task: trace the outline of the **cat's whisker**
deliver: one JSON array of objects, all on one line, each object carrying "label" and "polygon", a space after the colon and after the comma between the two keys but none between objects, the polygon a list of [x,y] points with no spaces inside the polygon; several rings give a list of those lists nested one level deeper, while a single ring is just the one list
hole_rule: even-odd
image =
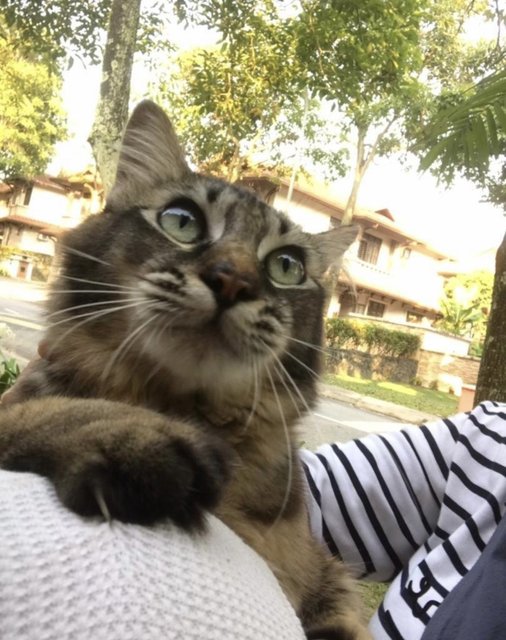
[{"label": "cat's whisker", "polygon": [[304,368],[310,373],[311,373],[316,380],[320,380],[320,375],[313,369],[307,365],[301,360],[288,351],[284,354],[291,358],[299,364]]},{"label": "cat's whisker", "polygon": [[304,341],[285,334],[284,333],[284,337],[288,340],[292,341],[305,346],[309,348],[327,355],[331,353],[331,349],[327,347],[327,348],[323,347]]},{"label": "cat's whisker", "polygon": [[101,376],[101,381],[102,383],[106,382],[108,377],[112,370],[116,362],[119,362],[125,356],[129,349],[135,341],[136,337],[138,337],[144,328],[159,317],[156,313],[148,318],[146,321],[142,323],[135,329],[129,333],[126,337],[114,351],[111,357],[103,369]]},{"label": "cat's whisker", "polygon": [[[182,314],[182,311],[173,316],[170,316],[166,322],[161,325],[157,330],[156,328],[152,337],[152,341],[157,341],[163,333],[169,329]],[[146,388],[148,387],[150,382],[157,374],[162,368],[164,363],[160,360],[152,369],[151,373],[145,381]],[[143,348],[144,351],[144,345]]]},{"label": "cat's whisker", "polygon": [[291,384],[294,390],[298,396],[303,406],[308,414],[310,414],[311,410],[307,402],[295,381],[281,361],[275,352],[266,346],[266,347],[271,353],[274,359],[284,373],[287,379]]},{"label": "cat's whisker", "polygon": [[[145,299],[143,301],[128,305],[121,305],[114,308],[100,311],[96,311],[69,318],[65,321],[69,322],[79,317],[84,317],[86,319],[72,326],[66,331],[54,342],[50,344],[48,358],[50,361],[52,353],[55,351],[56,346],[71,333],[88,323],[110,313],[121,311],[125,308],[129,308],[146,304]],[[61,322],[55,324],[61,324]]]},{"label": "cat's whisker", "polygon": [[134,291],[138,289],[134,287],[101,281],[93,280],[60,274],[58,277],[73,281],[99,285],[103,287],[109,287],[117,290],[122,289]]},{"label": "cat's whisker", "polygon": [[56,322],[52,322],[51,325],[52,327],[67,323],[77,319],[85,317],[94,316],[100,317],[102,315],[116,311],[118,311],[132,307],[144,302],[145,303],[147,302],[145,297],[139,298],[128,298],[128,303],[118,305],[118,300],[110,301],[106,304],[113,305],[117,305],[112,309],[108,309],[104,311],[91,311],[86,313],[74,315],[63,319]]},{"label": "cat's whisker", "polygon": [[[83,308],[116,304],[119,303],[117,299],[113,300],[110,300],[94,302],[77,305],[64,308],[50,314],[46,317],[51,318],[72,311]],[[132,298],[128,297],[129,293],[125,293],[125,302],[141,300],[141,298]]]},{"label": "cat's whisker", "polygon": [[245,423],[244,430],[247,430],[254,416],[260,399],[259,388],[260,388],[259,381],[259,373],[256,360],[253,356],[252,358],[253,380],[254,386],[253,399],[251,409],[249,413],[248,417]]},{"label": "cat's whisker", "polygon": [[291,493],[293,480],[293,468],[292,445],[288,427],[277,389],[271,374],[267,367],[265,370],[268,377],[275,397],[283,427],[286,440],[287,450],[287,458],[288,464],[286,488],[283,500],[279,511],[275,519],[266,532],[266,537],[270,532],[274,528],[280,520],[286,508]]},{"label": "cat's whisker", "polygon": [[[287,375],[286,371],[280,368],[275,365],[275,371],[279,379],[286,391],[299,417],[302,417],[302,413],[298,404],[292,392],[285,381],[284,377]],[[289,379],[292,377],[288,375]]]},{"label": "cat's whisker", "polygon": [[[83,293],[90,294],[96,294],[119,295],[128,295],[129,291],[121,290],[116,291],[109,289],[56,289],[51,289],[51,293],[75,293],[79,294]],[[136,291],[133,288],[132,291]]]},{"label": "cat's whisker", "polygon": [[61,248],[64,252],[68,252],[80,257],[96,262],[103,265],[111,267],[111,263],[110,263],[99,258],[86,252],[84,252],[64,244],[61,244]]}]

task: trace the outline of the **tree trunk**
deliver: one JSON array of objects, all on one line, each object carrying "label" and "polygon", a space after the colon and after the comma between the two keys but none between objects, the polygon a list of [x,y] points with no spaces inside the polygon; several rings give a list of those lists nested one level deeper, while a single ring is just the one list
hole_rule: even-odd
[{"label": "tree trunk", "polygon": [[496,267],[490,316],[488,321],[483,354],[479,371],[475,399],[475,404],[487,400],[492,400],[500,402],[506,402],[506,234],[496,254]]},{"label": "tree trunk", "polygon": [[141,0],[113,0],[102,69],[102,80],[100,90],[100,97],[91,134],[89,139],[101,178],[105,194],[110,190],[115,178],[120,142],[128,117],[131,76],[139,21]]},{"label": "tree trunk", "polygon": [[347,201],[343,215],[342,222],[343,225],[351,225],[356,206],[359,189],[364,175],[365,161],[365,131],[358,129],[357,152],[352,188]]}]

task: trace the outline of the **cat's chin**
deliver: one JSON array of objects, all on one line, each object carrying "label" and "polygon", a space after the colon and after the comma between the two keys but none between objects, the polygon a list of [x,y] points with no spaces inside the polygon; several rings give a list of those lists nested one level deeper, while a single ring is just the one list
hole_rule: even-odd
[{"label": "cat's chin", "polygon": [[153,361],[158,363],[163,362],[163,367],[178,390],[183,393],[202,391],[218,395],[234,393],[243,393],[254,386],[256,378],[273,357],[269,354],[249,353],[244,350],[244,345],[224,338],[221,328],[216,322],[198,327],[173,327],[171,332],[164,335],[159,335],[144,346]]}]

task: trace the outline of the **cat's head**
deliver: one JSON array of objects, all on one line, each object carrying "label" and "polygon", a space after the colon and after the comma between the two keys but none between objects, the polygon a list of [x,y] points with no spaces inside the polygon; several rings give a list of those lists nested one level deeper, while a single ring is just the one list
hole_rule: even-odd
[{"label": "cat's head", "polygon": [[[296,377],[308,376],[317,365],[317,352],[304,344],[320,345],[324,294],[323,277],[329,266],[339,259],[356,237],[356,228],[345,227],[314,235],[306,233],[286,216],[258,199],[254,194],[217,179],[200,175],[189,169],[170,122],[163,110],[146,100],[136,108],[128,124],[121,149],[116,181],[108,198],[101,222],[86,224],[67,238],[68,253],[63,267],[67,277],[74,277],[73,286],[90,293],[64,301],[68,308],[86,299],[96,318],[85,319],[89,332],[95,331],[98,339],[110,340],[114,334],[117,346],[115,365],[124,359],[125,353],[144,355],[159,362],[160,375],[170,374],[182,390],[202,389],[221,391],[238,387],[270,368],[270,373],[287,369]],[[104,282],[100,292],[93,294],[91,285],[79,281]],[[106,298],[116,301],[116,312]],[[95,260],[83,257],[91,254]]]}]

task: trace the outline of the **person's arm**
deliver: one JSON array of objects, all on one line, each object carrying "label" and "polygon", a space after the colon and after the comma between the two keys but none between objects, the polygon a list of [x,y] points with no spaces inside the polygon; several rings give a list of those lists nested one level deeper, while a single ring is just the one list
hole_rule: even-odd
[{"label": "person's arm", "polygon": [[465,421],[467,415],[462,414],[423,427],[406,427],[402,431],[381,435],[373,435],[343,444],[324,445],[315,452],[302,451],[301,456],[309,488],[308,503],[312,529],[315,536],[326,543],[332,553],[340,555],[356,574],[376,580],[389,580],[398,572],[417,548],[426,541],[435,528],[438,517],[460,425]]}]

